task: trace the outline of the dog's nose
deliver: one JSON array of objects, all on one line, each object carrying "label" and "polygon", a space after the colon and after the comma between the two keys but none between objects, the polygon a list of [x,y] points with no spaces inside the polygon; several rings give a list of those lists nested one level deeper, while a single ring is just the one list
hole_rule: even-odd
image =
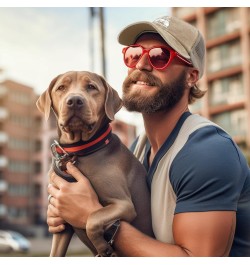
[{"label": "dog's nose", "polygon": [[66,103],[69,108],[79,108],[83,107],[84,103],[84,101],[82,97],[78,96],[71,96],[67,98]]}]

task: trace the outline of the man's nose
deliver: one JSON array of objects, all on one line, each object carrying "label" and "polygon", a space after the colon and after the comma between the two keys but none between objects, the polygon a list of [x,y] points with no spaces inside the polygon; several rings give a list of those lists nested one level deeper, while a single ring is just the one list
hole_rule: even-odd
[{"label": "man's nose", "polygon": [[153,71],[152,70],[153,68],[150,63],[149,60],[148,54],[145,53],[140,59],[136,65],[136,69],[141,70]]}]

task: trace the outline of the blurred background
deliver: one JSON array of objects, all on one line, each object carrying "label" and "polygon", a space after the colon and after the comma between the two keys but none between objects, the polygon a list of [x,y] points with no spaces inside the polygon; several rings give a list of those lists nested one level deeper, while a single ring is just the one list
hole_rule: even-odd
[{"label": "blurred background", "polygon": [[[52,237],[48,234],[46,221],[48,173],[51,161],[50,145],[57,136],[55,120],[52,114],[47,123],[34,105],[38,97],[48,86],[51,80],[57,75],[70,70],[83,70],[92,71],[104,76],[112,87],[121,95],[121,86],[127,70],[122,61],[122,47],[117,41],[117,36],[121,29],[129,24],[139,20],[151,20],[164,15],[173,15],[181,18],[198,27],[206,40],[207,50],[207,58],[205,74],[198,84],[200,88],[208,91],[203,99],[190,106],[191,111],[202,115],[216,122],[230,134],[241,148],[246,158],[250,163],[250,7],[138,7],[41,7],[37,8],[25,7],[0,7],[0,231],[0,256],[24,255],[33,256],[48,255]],[[128,147],[143,128],[141,116],[123,109],[116,114],[116,121],[112,123],[113,130]],[[6,235],[6,230],[16,231],[30,241],[23,247],[15,247],[18,243],[9,243],[11,235]],[[71,247],[71,255],[89,255],[75,237]]]}]

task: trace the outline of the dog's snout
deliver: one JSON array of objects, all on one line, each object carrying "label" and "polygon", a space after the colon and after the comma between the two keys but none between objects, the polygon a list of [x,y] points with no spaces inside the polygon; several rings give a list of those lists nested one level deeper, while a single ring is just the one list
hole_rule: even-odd
[{"label": "dog's snout", "polygon": [[67,106],[70,108],[79,108],[83,107],[84,103],[84,99],[82,97],[78,96],[69,96],[66,101]]}]

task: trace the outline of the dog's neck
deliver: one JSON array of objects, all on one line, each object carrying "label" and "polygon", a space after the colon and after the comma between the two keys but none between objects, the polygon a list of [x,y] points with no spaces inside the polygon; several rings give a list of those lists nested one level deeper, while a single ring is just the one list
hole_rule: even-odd
[{"label": "dog's neck", "polygon": [[75,182],[75,179],[66,172],[66,166],[67,162],[71,161],[72,163],[76,163],[78,159],[76,158],[89,155],[103,148],[109,144],[112,138],[112,130],[110,124],[107,124],[95,134],[92,138],[87,141],[82,140],[73,144],[60,144],[55,140],[51,147],[53,158],[53,168],[57,175],[62,177],[69,182]]},{"label": "dog's neck", "polygon": [[79,156],[83,156],[94,152],[98,150],[106,145],[110,142],[112,135],[112,129],[110,125],[111,124],[106,124],[104,127],[97,131],[93,137],[86,141],[81,140],[77,142],[70,144],[63,144],[59,143],[59,144],[56,148],[56,152],[60,155],[67,154],[71,155],[73,154]]}]

